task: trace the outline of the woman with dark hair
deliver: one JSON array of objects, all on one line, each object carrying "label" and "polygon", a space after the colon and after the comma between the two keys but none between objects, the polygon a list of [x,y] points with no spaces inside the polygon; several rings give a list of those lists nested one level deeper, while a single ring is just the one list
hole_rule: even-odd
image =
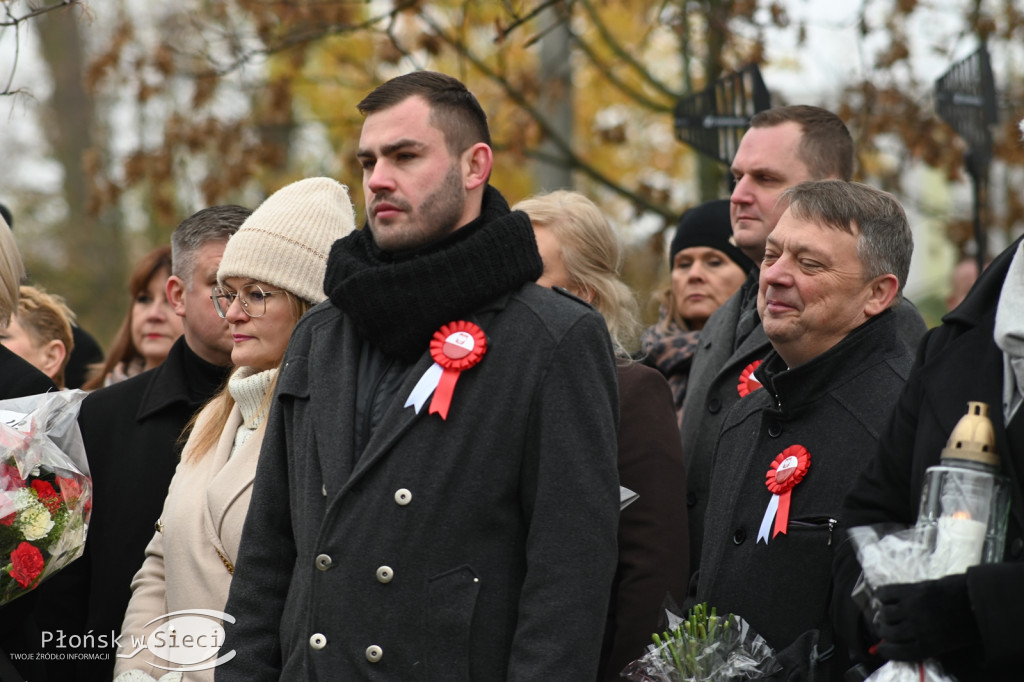
[{"label": "woman with dark hair", "polygon": [[671,270],[670,286],[662,293],[658,322],[642,334],[641,345],[646,363],[658,369],[668,381],[672,390],[677,420],[681,420],[687,382],[700,331],[710,316],[737,291],[755,264],[731,242],[732,231],[729,213],[729,200],[723,199],[705,203],[685,211],[681,217],[670,248],[669,263]]},{"label": "woman with dark hair", "polygon": [[183,323],[167,300],[166,283],[172,271],[171,247],[165,244],[150,251],[136,264],[129,278],[129,295],[131,303],[104,362],[92,368],[89,380],[83,386],[83,390],[92,390],[106,386],[155,367],[163,362],[173,344],[183,332]]}]

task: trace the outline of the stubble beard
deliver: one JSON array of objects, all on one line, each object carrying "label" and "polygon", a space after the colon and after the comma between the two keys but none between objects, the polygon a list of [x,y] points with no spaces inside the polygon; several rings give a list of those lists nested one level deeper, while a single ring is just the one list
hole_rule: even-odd
[{"label": "stubble beard", "polygon": [[[404,215],[407,222],[403,225],[394,225],[389,228],[383,225],[378,226],[377,220],[371,218],[370,225],[377,246],[384,251],[391,253],[415,249],[442,238],[457,229],[466,203],[466,195],[459,166],[454,164],[448,169],[440,186],[424,200],[417,210],[413,211],[406,202],[401,202],[400,206],[407,209]],[[386,200],[399,206],[399,201],[381,196],[380,201]]]}]

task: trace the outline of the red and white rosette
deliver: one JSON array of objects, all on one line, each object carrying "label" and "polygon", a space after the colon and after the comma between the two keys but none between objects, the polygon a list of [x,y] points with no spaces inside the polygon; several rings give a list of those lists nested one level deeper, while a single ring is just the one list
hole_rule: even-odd
[{"label": "red and white rosette", "polygon": [[487,349],[486,336],[480,327],[469,321],[453,321],[436,332],[430,341],[430,350],[434,363],[427,369],[414,388],[404,406],[414,406],[415,411],[419,413],[428,396],[434,394],[427,414],[437,413],[446,420],[455,387],[461,372],[475,366],[481,360]]},{"label": "red and white rosette", "polygon": [[769,529],[774,521],[773,538],[780,533],[787,533],[792,488],[804,478],[810,465],[811,455],[805,447],[797,444],[786,448],[775,458],[766,474],[766,485],[772,494],[758,533],[757,542],[763,540],[767,545]]},{"label": "red and white rosette", "polygon": [[756,390],[762,388],[761,382],[754,376],[754,372],[763,360],[758,359],[747,365],[740,374],[737,388],[740,398],[744,397]]}]

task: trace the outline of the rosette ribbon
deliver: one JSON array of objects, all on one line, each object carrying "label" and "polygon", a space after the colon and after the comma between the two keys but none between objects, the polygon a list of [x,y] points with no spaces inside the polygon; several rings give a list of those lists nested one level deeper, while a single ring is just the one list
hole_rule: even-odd
[{"label": "rosette ribbon", "polygon": [[741,398],[762,387],[761,382],[754,376],[754,372],[763,360],[758,359],[747,365],[740,374],[737,389],[738,393]]},{"label": "rosette ribbon", "polygon": [[781,452],[773,461],[766,474],[766,485],[772,494],[758,533],[757,542],[764,541],[767,545],[769,529],[774,521],[773,538],[780,533],[787,533],[792,488],[804,478],[810,465],[811,457],[807,449],[800,445],[792,445]]},{"label": "rosette ribbon", "polygon": [[437,413],[446,420],[456,384],[462,372],[478,364],[487,350],[486,336],[480,327],[469,321],[455,321],[441,327],[433,336],[430,343],[430,351],[434,362],[424,373],[410,394],[404,406],[412,406],[418,414],[429,395],[434,394],[427,414]]}]

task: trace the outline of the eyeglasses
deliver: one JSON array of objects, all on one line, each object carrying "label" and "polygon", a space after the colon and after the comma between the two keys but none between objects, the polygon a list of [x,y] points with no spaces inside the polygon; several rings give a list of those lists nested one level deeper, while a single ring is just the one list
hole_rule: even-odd
[{"label": "eyeglasses", "polygon": [[240,301],[244,312],[250,317],[255,318],[262,317],[266,312],[266,302],[268,298],[274,295],[289,293],[283,290],[273,291],[265,291],[257,284],[249,284],[244,286],[237,292],[231,292],[221,287],[215,287],[210,297],[214,304],[216,311],[221,318],[226,318],[228,309],[237,297]]}]

